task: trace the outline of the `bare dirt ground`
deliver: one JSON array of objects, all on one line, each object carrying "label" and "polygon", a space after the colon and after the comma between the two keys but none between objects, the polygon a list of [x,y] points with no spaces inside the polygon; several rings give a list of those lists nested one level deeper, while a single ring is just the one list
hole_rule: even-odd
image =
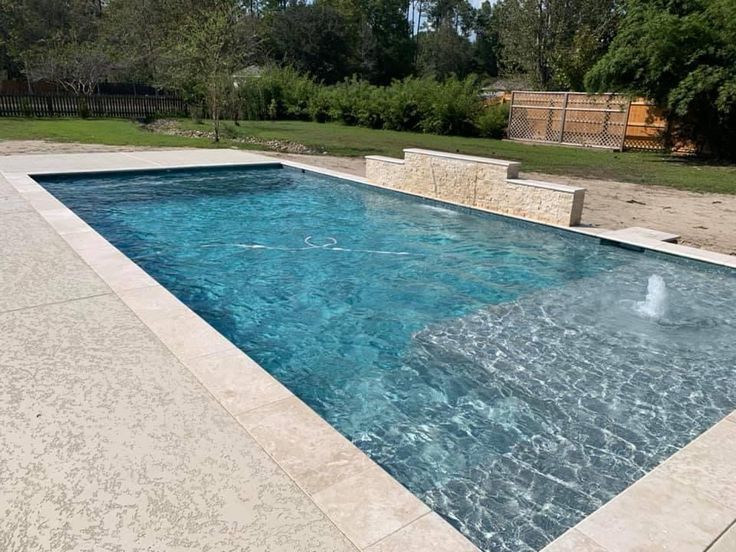
[{"label": "bare dirt ground", "polygon": [[[680,243],[729,254],[736,255],[736,195],[694,193],[664,187],[528,173],[521,173],[526,177],[579,186],[587,188],[583,218],[583,224],[591,227],[613,229],[640,226],[675,233],[682,236]],[[0,155],[39,153],[69,153],[119,151],[132,151],[143,148],[35,141],[0,141]],[[292,160],[361,176],[365,174],[364,159],[313,155],[286,154],[270,152],[258,152],[265,155]]]},{"label": "bare dirt ground", "polygon": [[586,192],[582,223],[589,226],[613,229],[618,229],[635,226],[650,228],[681,235],[680,244],[736,255],[736,195],[691,192],[660,186],[643,185],[619,182],[544,175],[530,173],[522,176],[585,187]]},{"label": "bare dirt ground", "polygon": [[0,141],[0,155],[41,154],[53,154],[76,153],[124,151],[149,150],[158,148],[127,146],[115,146],[96,144],[49,142],[38,140],[7,140],[5,141]]}]

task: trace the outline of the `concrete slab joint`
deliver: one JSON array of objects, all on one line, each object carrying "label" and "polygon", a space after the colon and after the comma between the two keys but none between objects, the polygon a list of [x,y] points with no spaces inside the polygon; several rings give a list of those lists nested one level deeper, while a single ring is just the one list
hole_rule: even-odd
[{"label": "concrete slab joint", "polygon": [[366,175],[369,182],[415,194],[561,226],[575,226],[580,223],[584,201],[585,189],[552,183],[518,178],[520,163],[495,159],[412,148],[404,150],[404,160],[378,156],[366,156]]}]

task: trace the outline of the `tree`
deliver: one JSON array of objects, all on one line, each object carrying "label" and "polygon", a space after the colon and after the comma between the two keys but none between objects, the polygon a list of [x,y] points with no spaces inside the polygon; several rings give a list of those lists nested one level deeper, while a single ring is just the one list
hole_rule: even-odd
[{"label": "tree", "polygon": [[110,0],[107,5],[101,27],[101,35],[104,42],[115,55],[116,63],[122,77],[127,80],[156,84],[161,81],[164,69],[163,64],[169,45],[174,39],[181,24],[180,14],[190,12],[193,6],[191,0]]},{"label": "tree", "polygon": [[616,19],[615,0],[501,0],[496,7],[498,14],[498,25],[502,51],[501,60],[505,74],[527,74],[538,88],[581,89],[584,74],[606,50],[612,36]]},{"label": "tree", "polygon": [[430,76],[442,80],[452,75],[463,78],[470,73],[472,62],[472,51],[470,41],[465,37],[458,34],[452,23],[444,22],[437,29],[420,33],[418,40],[417,71],[423,76]]},{"label": "tree", "polygon": [[474,24],[475,40],[473,44],[473,71],[478,74],[484,74],[493,77],[497,76],[499,71],[499,59],[501,46],[498,30],[499,26],[497,12],[493,8],[489,1],[485,0],[476,12]]},{"label": "tree", "polygon": [[431,30],[438,30],[442,27],[450,26],[455,29],[457,33],[467,37],[472,29],[474,23],[475,11],[467,0],[434,0],[427,5],[428,27]]},{"label": "tree", "polygon": [[718,156],[736,159],[736,3],[732,0],[627,0],[618,34],[612,42],[609,50],[588,73],[585,80],[587,88],[591,91],[617,91],[648,97],[670,110],[676,131],[696,141],[704,149]]},{"label": "tree", "polygon": [[290,65],[302,72],[309,73],[319,80],[331,83],[341,80],[354,69],[354,63],[351,58],[353,46],[348,23],[340,12],[329,5],[317,4],[288,6],[285,10],[272,12],[266,15],[263,25],[262,33],[268,57],[283,65]]},{"label": "tree", "polygon": [[345,21],[347,35],[350,39],[350,55],[355,73],[363,79],[378,84],[387,84],[394,79],[400,79],[412,72],[414,56],[414,44],[411,38],[411,29],[407,15],[409,8],[409,0],[318,0],[317,5],[329,6],[339,12]]},{"label": "tree", "polygon": [[164,65],[163,74],[167,83],[189,97],[205,99],[212,119],[216,142],[220,137],[220,121],[223,109],[228,99],[232,97],[233,87],[233,74],[247,65],[254,57],[256,50],[256,40],[255,29],[250,18],[246,17],[234,0],[207,0],[190,12],[177,33],[173,36]]},{"label": "tree", "polygon": [[407,16],[408,0],[361,0],[359,7],[360,56],[359,63],[360,74],[365,79],[376,84],[387,84],[396,79],[400,79],[410,74],[413,68],[414,54],[414,43],[411,38],[411,32]]},{"label": "tree", "polygon": [[50,57],[54,56],[53,49],[61,46],[71,50],[74,44],[85,44],[97,39],[100,16],[96,0],[0,0],[0,35],[3,39],[0,53],[5,59],[5,68],[10,77],[17,77],[28,71],[25,62],[31,57],[38,59],[44,53]]},{"label": "tree", "polygon": [[91,42],[81,42],[60,38],[46,42],[23,54],[23,58],[26,74],[31,81],[46,80],[56,82],[65,89],[77,95],[90,95],[94,93],[99,83],[110,74],[113,68],[110,56],[98,44]]},{"label": "tree", "polygon": [[416,68],[419,75],[432,76],[441,80],[453,75],[464,77],[472,71],[474,45],[470,38],[476,30],[476,11],[467,0],[430,0],[423,7],[426,11],[426,20],[423,25],[423,29],[417,36],[417,51]]}]

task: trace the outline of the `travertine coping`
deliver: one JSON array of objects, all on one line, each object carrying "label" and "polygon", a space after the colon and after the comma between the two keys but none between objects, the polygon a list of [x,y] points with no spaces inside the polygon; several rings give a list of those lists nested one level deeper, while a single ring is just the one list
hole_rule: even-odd
[{"label": "travertine coping", "polygon": [[722,538],[734,538],[723,535],[733,526],[736,515],[736,415],[732,413],[666,460],[660,465],[543,549],[543,552],[574,552],[663,551],[707,551]]},{"label": "travertine coping", "polygon": [[477,207],[508,215],[520,216],[527,219],[566,226],[574,226],[580,223],[584,200],[585,189],[565,185],[518,178],[520,163],[502,160],[413,148],[404,149],[404,160],[375,156],[366,156],[366,176],[373,183],[441,200],[454,202],[471,207]]},{"label": "travertine coping", "polygon": [[[123,167],[89,167],[93,154],[82,154],[85,158],[79,169],[68,154],[58,168],[5,172],[6,179],[201,382],[313,501],[359,549],[372,552],[477,551],[469,541],[430,510],[271,376],[33,180],[28,173],[43,174],[118,171]],[[734,535],[736,500],[736,416],[736,410],[544,549],[548,552],[607,552],[665,550],[725,552]],[[636,248],[643,248],[736,269],[736,257],[630,235],[537,222],[544,225]],[[274,160],[264,157],[235,162],[191,162],[191,154],[185,162],[150,162],[134,169],[251,165],[274,165]],[[282,165],[420,197],[416,194],[374,184],[363,178],[283,160]],[[488,209],[475,209],[496,214]]]},{"label": "travertine coping", "polygon": [[577,187],[561,184],[527,179],[510,178],[506,180],[510,183],[517,184],[526,186],[547,189],[569,194],[579,193],[585,189]]},{"label": "travertine coping", "polygon": [[374,160],[399,165],[404,165],[405,161],[402,159],[376,155],[365,156],[365,160]]},{"label": "travertine coping", "polygon": [[476,163],[495,165],[519,170],[521,163],[512,161],[498,159],[479,156],[475,156],[462,154],[417,148],[405,148],[403,153],[418,154],[435,157],[468,161]]},{"label": "travertine coping", "polygon": [[597,234],[601,241],[625,245],[631,247],[655,251],[711,264],[725,266],[731,268],[736,268],[736,256],[724,254],[677,244],[655,239],[644,237],[639,237],[631,233],[624,237],[617,231],[605,231]]},{"label": "travertine coping", "polygon": [[630,227],[624,229],[606,232],[609,239],[641,239],[641,238],[667,242],[676,243],[681,237],[680,235],[668,232],[639,227]]},{"label": "travertine coping", "polygon": [[723,534],[718,540],[714,542],[708,550],[708,552],[732,552],[736,550],[736,521]]}]

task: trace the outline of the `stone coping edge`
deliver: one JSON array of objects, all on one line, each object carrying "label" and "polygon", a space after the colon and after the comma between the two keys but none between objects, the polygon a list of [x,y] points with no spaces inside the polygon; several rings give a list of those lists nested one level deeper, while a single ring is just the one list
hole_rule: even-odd
[{"label": "stone coping edge", "polygon": [[[117,168],[83,169],[76,170],[72,169],[30,171],[25,174],[31,178],[41,176],[66,175],[85,174],[83,175],[100,174],[120,174],[141,173],[172,170],[181,170],[203,168],[233,168],[242,167],[244,168],[256,166],[261,167],[280,167],[283,163],[278,159],[274,159],[272,162],[259,160],[236,162],[210,163],[185,163],[174,165],[163,165],[159,164],[147,167]],[[94,155],[91,153],[87,154],[70,154],[73,155]],[[4,172],[11,174],[19,174],[6,171]]]},{"label": "stone coping edge", "polygon": [[565,193],[569,193],[573,194],[577,193],[586,192],[585,188],[566,185],[549,182],[534,180],[514,178],[510,178],[505,181],[508,183],[526,186],[548,189]]},{"label": "stone coping edge", "polygon": [[736,269],[736,256],[725,254],[664,241],[641,237],[628,237],[624,239],[610,231],[605,231],[596,235],[603,243],[621,244],[621,245],[644,249],[697,261],[726,267]]},{"label": "stone coping edge", "polygon": [[[246,354],[223,336],[26,173],[0,172],[11,185],[106,284],[111,290],[200,382],[207,391],[243,428],[359,551],[400,552],[419,535],[429,536],[438,543],[435,552],[478,552],[477,548],[445,520],[435,513]],[[224,166],[283,165],[279,162],[254,162],[183,165],[174,163],[154,167],[129,169],[129,172],[145,172],[169,169]],[[34,172],[35,175],[113,173],[121,170],[71,170]],[[293,435],[298,435],[305,446],[293,445]]]},{"label": "stone coping edge", "polygon": [[478,163],[495,165],[507,167],[520,167],[521,163],[519,162],[476,156],[439,151],[416,148],[405,148],[403,153],[408,153],[424,155],[432,157],[439,157],[465,161],[469,161]]},{"label": "stone coping edge", "polygon": [[545,547],[541,552],[617,552],[625,550],[688,550],[694,552],[706,552],[736,522],[736,489],[732,486],[736,475],[736,464],[732,461],[736,453],[736,409],[661,463]]},{"label": "stone coping edge", "polygon": [[370,155],[363,157],[367,160],[372,160],[379,161],[401,165],[405,165],[405,160],[391,157],[376,155]]}]

